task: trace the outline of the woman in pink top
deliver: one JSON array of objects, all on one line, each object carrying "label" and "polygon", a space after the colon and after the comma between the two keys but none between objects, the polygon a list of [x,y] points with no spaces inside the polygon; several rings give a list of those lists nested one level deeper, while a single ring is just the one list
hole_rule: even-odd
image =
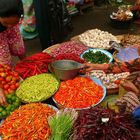
[{"label": "woman in pink top", "polygon": [[[25,51],[23,41],[20,35],[19,29],[19,25],[18,24],[21,17],[22,14],[23,16],[23,8],[22,1],[20,0],[0,0],[0,64],[7,64],[11,66],[12,64],[12,60],[11,62],[12,55],[17,56],[21,59],[23,59],[25,55]],[[0,87],[0,104],[4,104],[6,103],[4,95],[2,90]]]},{"label": "woman in pink top", "polygon": [[19,30],[19,26],[18,24],[21,17],[22,14],[23,16],[23,6],[21,0],[0,0],[0,62],[1,64],[5,64],[12,65],[11,57],[12,55],[17,56],[21,59],[24,57],[25,51],[23,41],[20,34]]}]

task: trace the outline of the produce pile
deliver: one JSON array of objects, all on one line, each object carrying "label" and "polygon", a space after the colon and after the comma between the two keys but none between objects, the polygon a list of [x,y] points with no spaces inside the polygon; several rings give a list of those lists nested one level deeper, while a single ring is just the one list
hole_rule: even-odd
[{"label": "produce pile", "polygon": [[49,54],[45,53],[40,53],[36,54],[26,58],[22,61],[18,63],[15,67],[15,71],[17,71],[24,80],[26,78],[34,75],[48,72],[48,66],[53,60],[53,59]]},{"label": "produce pile", "polygon": [[100,107],[94,107],[96,108],[92,108],[85,110],[81,110],[77,119],[75,122],[73,129],[73,139],[76,140],[134,140],[134,136],[135,132],[134,125],[130,116],[131,115],[125,114],[118,114],[108,109],[98,108]]},{"label": "produce pile", "polygon": [[91,29],[93,30],[89,30],[80,35],[79,36],[79,40],[84,44],[89,47],[93,48],[108,49],[111,47],[109,44],[110,41],[115,41],[119,43],[119,42],[115,36],[111,34],[106,31],[102,31],[98,29]]},{"label": "produce pile", "polygon": [[9,114],[10,116],[10,113],[20,106],[21,101],[20,100],[15,94],[7,94],[6,97],[7,105],[5,106],[1,106],[0,104],[0,118],[4,118],[8,116]]},{"label": "produce pile", "polygon": [[78,42],[70,41],[68,42],[67,42],[60,44],[61,45],[57,48],[51,51],[51,55],[55,57],[60,54],[72,54],[70,53],[75,54],[77,54],[75,55],[80,56],[80,54],[84,52],[84,51],[88,49],[86,46]]},{"label": "produce pile", "polygon": [[119,37],[121,41],[121,44],[125,46],[125,47],[130,46],[140,46],[140,36],[138,35],[134,35],[126,34],[124,35]]},{"label": "produce pile", "polygon": [[23,106],[11,113],[11,115],[7,118],[6,119],[0,127],[0,134],[2,135],[2,139],[5,140],[48,140],[50,135],[51,135],[51,131],[47,120],[49,116],[53,115],[57,112],[54,109],[49,106],[45,104],[37,103],[33,103],[31,104],[23,105]]},{"label": "produce pile", "polygon": [[16,95],[24,102],[29,102],[27,103],[33,102],[37,102],[45,100],[52,96],[57,90],[59,87],[59,81],[54,75],[50,74],[46,74],[48,73],[44,74],[41,74],[30,77],[24,80],[18,89],[17,88]]},{"label": "produce pile", "polygon": [[133,14],[130,10],[126,9],[128,10],[119,9],[116,13],[114,12],[112,13],[110,17],[113,19],[115,19],[119,21],[125,21],[129,20],[133,18]]},{"label": "produce pile", "polygon": [[100,51],[92,52],[94,51],[90,50],[89,51],[84,53],[82,57],[83,57],[86,62],[96,63],[101,64],[105,63],[109,63],[110,59],[111,58],[104,53]]},{"label": "produce pile", "polygon": [[129,72],[125,72],[116,74],[110,73],[111,74],[107,74],[103,71],[98,70],[94,70],[90,72],[90,75],[95,77],[101,80],[102,82],[106,87],[108,89],[118,88],[119,81],[121,81],[121,79],[125,79],[128,75],[129,76],[130,73]]},{"label": "produce pile", "polygon": [[14,92],[19,86],[20,80],[21,80],[18,73],[12,70],[9,66],[5,65],[1,65],[0,63],[0,86],[3,90],[5,94],[7,94],[14,93]]},{"label": "produce pile", "polygon": [[103,98],[104,92],[103,88],[99,85],[97,84],[91,79],[87,77],[80,77],[81,76],[74,78],[74,79],[61,82],[60,87],[58,91],[54,96],[54,99],[57,104],[63,107],[69,108],[73,108],[77,109],[86,108],[96,104]]}]

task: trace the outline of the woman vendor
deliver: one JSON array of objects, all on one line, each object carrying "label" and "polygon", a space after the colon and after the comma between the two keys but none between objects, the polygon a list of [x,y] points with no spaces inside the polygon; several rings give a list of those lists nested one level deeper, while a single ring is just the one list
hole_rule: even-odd
[{"label": "woman vendor", "polygon": [[[3,64],[12,65],[12,55],[17,56],[20,58],[18,59],[23,59],[25,56],[25,50],[23,41],[21,35],[20,36],[19,26],[18,24],[21,17],[22,14],[23,16],[23,8],[22,1],[20,0],[0,0],[0,64]],[[0,89],[0,104],[1,104],[5,105],[6,103],[5,97],[1,88]]]}]

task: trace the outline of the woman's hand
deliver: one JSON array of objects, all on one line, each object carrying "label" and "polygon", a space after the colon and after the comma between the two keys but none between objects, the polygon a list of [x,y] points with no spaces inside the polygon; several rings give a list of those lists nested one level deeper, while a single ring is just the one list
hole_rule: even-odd
[{"label": "woman's hand", "polygon": [[123,80],[121,83],[121,84],[124,88],[125,90],[134,92],[136,95],[140,92],[139,91],[137,88],[131,81],[127,80]]},{"label": "woman's hand", "polygon": [[89,63],[85,63],[83,67],[83,71],[82,69],[83,73],[88,73],[92,71],[93,70],[107,70],[109,66],[108,64],[95,64]]},{"label": "woman's hand", "polygon": [[5,96],[2,89],[0,87],[0,105],[4,105],[5,106],[7,104]]}]

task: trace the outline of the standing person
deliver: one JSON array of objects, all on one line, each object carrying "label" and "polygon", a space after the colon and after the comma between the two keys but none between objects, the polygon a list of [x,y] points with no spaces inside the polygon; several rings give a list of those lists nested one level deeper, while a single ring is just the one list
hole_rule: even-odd
[{"label": "standing person", "polygon": [[34,4],[36,18],[37,26],[42,47],[43,50],[50,46],[50,45],[62,42],[64,39],[72,29],[72,26],[71,19],[67,10],[66,5],[63,0],[33,0]]},{"label": "standing person", "polygon": [[[12,55],[17,56],[20,58],[18,59],[23,59],[25,56],[25,50],[23,41],[19,31],[19,26],[18,24],[21,17],[22,14],[23,16],[23,6],[21,0],[0,0],[0,64],[6,64],[12,66]],[[6,101],[2,90],[0,87],[0,104],[5,104]]]},{"label": "standing person", "polygon": [[40,40],[42,48],[42,50],[43,50],[50,46],[51,44],[51,38],[50,31],[49,16],[47,10],[49,8],[48,5],[48,0],[33,0],[34,7],[35,11],[36,20],[36,24],[39,35]]},{"label": "standing person", "polygon": [[24,17],[22,21],[21,20],[20,31],[23,38],[24,39],[33,39],[38,36],[38,33],[36,29],[36,25],[35,14],[33,4],[33,0],[22,0],[23,4],[24,12]]}]

